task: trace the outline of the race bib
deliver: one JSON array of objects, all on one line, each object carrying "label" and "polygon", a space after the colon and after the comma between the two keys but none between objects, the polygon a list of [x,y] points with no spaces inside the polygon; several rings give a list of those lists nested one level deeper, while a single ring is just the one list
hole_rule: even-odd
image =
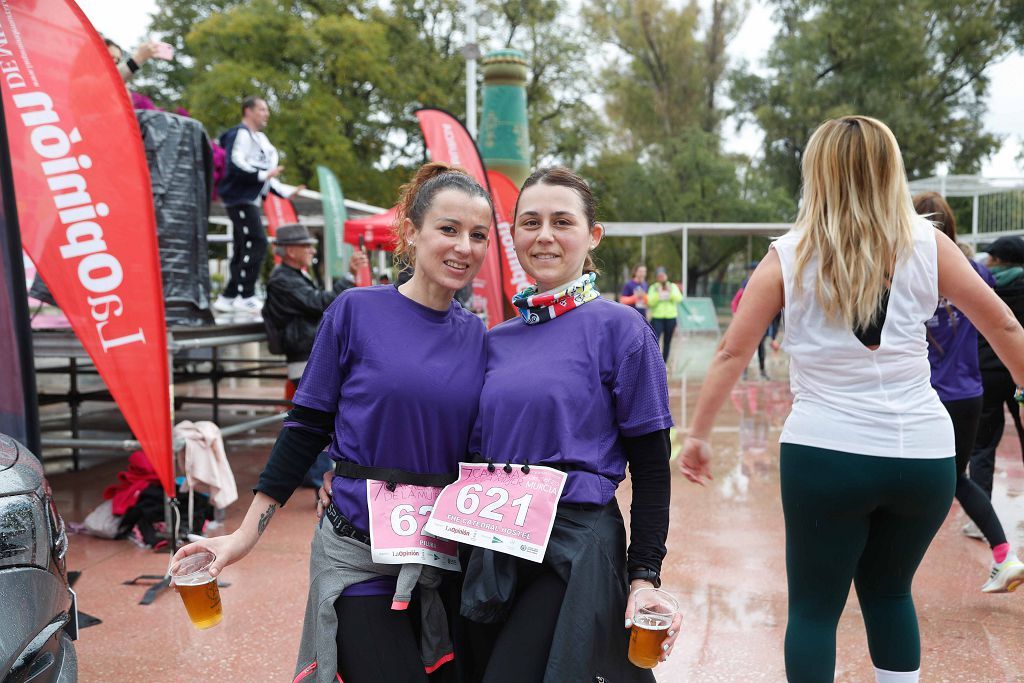
[{"label": "race bib", "polygon": [[460,475],[457,481],[445,487],[436,501],[425,529],[436,536],[512,555],[536,562],[542,562],[550,537],[559,499],[567,477],[564,472],[543,466],[531,466],[527,474],[517,465],[507,474],[500,465],[491,473],[487,465],[460,463]]},{"label": "race bib", "polygon": [[457,554],[457,543],[437,537],[425,532],[425,524],[441,490],[437,487],[432,487],[397,484],[394,491],[389,491],[385,482],[367,479],[367,498],[370,523],[371,553],[373,561],[382,564],[398,564],[415,563],[429,565],[443,569],[457,571],[461,569]]}]

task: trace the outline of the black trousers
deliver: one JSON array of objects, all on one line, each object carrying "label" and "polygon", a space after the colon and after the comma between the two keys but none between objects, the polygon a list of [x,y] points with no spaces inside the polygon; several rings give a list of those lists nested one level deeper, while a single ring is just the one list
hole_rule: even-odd
[{"label": "black trousers", "polygon": [[996,451],[1002,437],[1005,425],[1004,404],[1008,410],[1013,421],[1022,447],[1022,456],[1024,456],[1024,429],[1021,422],[1019,407],[1013,398],[1015,387],[1012,377],[1005,369],[993,371],[982,371],[983,401],[981,415],[970,463],[970,476],[991,498]]},{"label": "black trousers", "polygon": [[660,341],[663,337],[662,347],[663,359],[667,363],[669,356],[672,337],[677,324],[677,318],[652,318],[651,323],[656,336]]},{"label": "black trousers", "polygon": [[[344,683],[455,683],[455,663],[446,663],[428,675],[425,671],[419,648],[420,628],[419,601],[414,597],[406,611],[391,610],[392,595],[340,597],[335,603],[335,610],[338,617],[338,662],[339,674]],[[446,600],[451,622],[453,609],[457,612],[457,600]],[[453,639],[460,635],[453,631]]]},{"label": "black trousers", "polygon": [[233,253],[229,264],[230,277],[223,294],[228,298],[239,296],[245,298],[252,297],[255,292],[255,287],[266,252],[268,242],[262,222],[261,211],[254,203],[226,207],[226,211],[232,222],[233,234]]},{"label": "black trousers", "polygon": [[484,624],[472,623],[472,630],[468,632],[474,670],[467,672],[466,680],[475,683],[539,683],[543,681],[556,625],[566,590],[566,584],[554,571],[545,565],[517,559],[517,594],[514,606],[505,622],[498,624]]}]

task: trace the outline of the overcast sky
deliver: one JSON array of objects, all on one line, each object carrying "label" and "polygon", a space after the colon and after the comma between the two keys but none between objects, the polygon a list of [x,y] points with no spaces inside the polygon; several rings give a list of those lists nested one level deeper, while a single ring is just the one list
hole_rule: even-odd
[{"label": "overcast sky", "polygon": [[[1019,84],[1019,76],[1024,73],[1024,55],[1016,53],[991,68],[989,72],[991,80],[988,112],[985,117],[986,128],[1004,137],[1005,141],[1001,150],[983,164],[983,174],[992,177],[1015,177],[1024,175],[1024,168],[1020,167],[1015,159],[1024,136],[1024,89]],[[134,47],[144,35],[149,22],[149,15],[156,10],[154,0],[136,0],[129,2],[118,0],[78,0],[78,4],[97,29],[127,49]],[[775,30],[770,11],[762,2],[755,0],[740,32],[731,44],[731,56],[734,61],[745,60],[755,69],[771,45]],[[726,149],[752,154],[758,152],[761,135],[753,126],[747,126],[738,134],[728,122],[725,131]]]}]

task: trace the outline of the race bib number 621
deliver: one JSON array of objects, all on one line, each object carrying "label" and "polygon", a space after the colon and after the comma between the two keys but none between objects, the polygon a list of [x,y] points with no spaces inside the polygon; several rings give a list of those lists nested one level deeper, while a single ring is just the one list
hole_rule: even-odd
[{"label": "race bib number 621", "polygon": [[531,466],[527,474],[517,465],[507,474],[500,465],[491,472],[486,464],[460,463],[460,475],[458,480],[444,488],[436,500],[424,530],[435,536],[489,549],[537,562],[542,561],[549,541],[559,499],[567,477],[564,472],[543,466]]}]

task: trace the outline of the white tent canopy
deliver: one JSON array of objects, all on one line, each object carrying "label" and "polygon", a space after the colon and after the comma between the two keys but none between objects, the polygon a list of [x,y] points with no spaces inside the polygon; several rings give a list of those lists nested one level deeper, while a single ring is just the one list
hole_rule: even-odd
[{"label": "white tent canopy", "polygon": [[1024,190],[1024,178],[989,178],[972,175],[952,175],[948,176],[934,176],[909,182],[911,192],[915,194],[928,191],[938,192],[945,197],[970,197]]},{"label": "white tent canopy", "polygon": [[977,247],[980,242],[988,242],[1005,235],[1018,235],[1024,232],[1024,178],[989,178],[971,175],[951,175],[923,178],[909,183],[911,192],[915,194],[928,191],[937,192],[945,197],[971,197],[973,201],[971,231],[969,235],[964,235],[963,240]]},{"label": "white tent canopy", "polygon": [[690,235],[719,236],[752,236],[775,237],[781,236],[791,228],[791,223],[693,223],[675,222],[653,223],[609,222],[601,224],[605,227],[605,235],[615,237],[639,237],[641,241],[641,260],[646,262],[646,237],[654,235],[676,233],[682,233],[681,261],[682,267],[682,290],[686,293],[688,286],[688,240]]}]

